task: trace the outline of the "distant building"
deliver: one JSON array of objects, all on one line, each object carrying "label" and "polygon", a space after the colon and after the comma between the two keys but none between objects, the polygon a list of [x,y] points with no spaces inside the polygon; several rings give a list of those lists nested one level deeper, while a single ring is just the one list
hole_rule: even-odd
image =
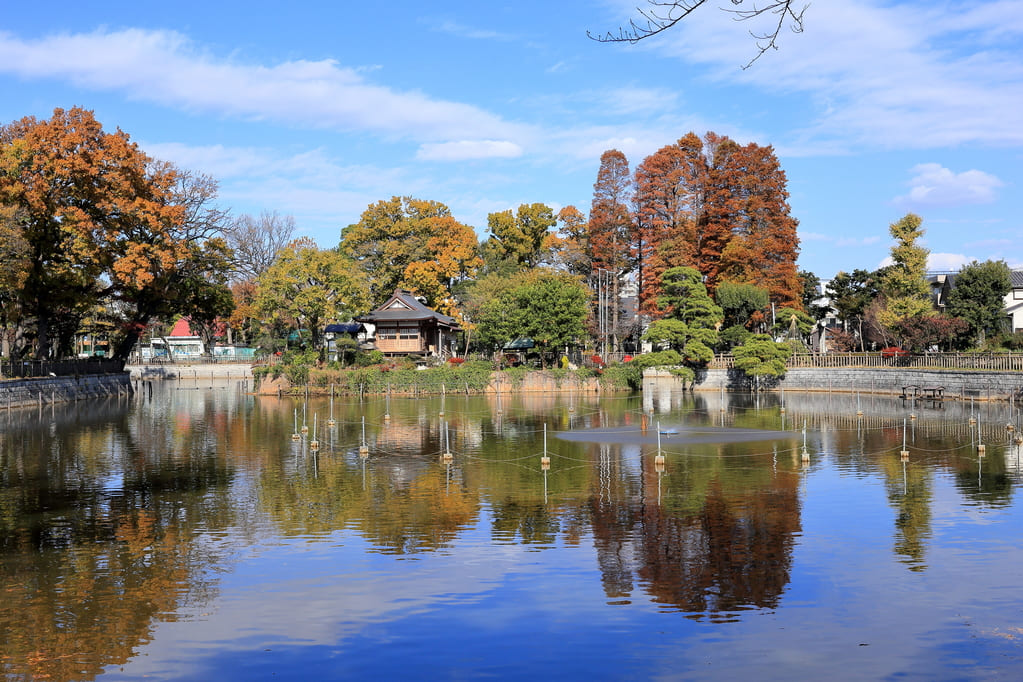
[{"label": "distant building", "polygon": [[[1007,326],[1013,332],[1023,331],[1023,270],[1010,270],[1011,289],[1004,299],[1004,305]],[[927,276],[928,281],[931,285],[932,297],[935,307],[939,311],[944,311],[949,295],[955,286],[955,282],[958,272],[945,272],[943,273],[932,273]]]}]

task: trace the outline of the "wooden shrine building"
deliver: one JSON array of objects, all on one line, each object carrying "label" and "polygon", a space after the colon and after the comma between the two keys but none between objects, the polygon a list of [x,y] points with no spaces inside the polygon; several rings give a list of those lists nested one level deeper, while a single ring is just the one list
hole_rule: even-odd
[{"label": "wooden shrine building", "polygon": [[364,316],[356,317],[354,321],[374,326],[374,346],[386,356],[409,355],[413,354],[446,357],[454,355],[457,336],[461,329],[456,320],[430,309],[410,292],[398,288],[384,304]]}]

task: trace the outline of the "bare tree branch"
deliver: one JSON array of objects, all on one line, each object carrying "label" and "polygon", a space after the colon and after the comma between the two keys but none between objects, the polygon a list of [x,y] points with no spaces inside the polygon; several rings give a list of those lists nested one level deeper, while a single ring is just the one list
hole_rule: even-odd
[{"label": "bare tree branch", "polygon": [[248,279],[255,280],[273,264],[279,251],[290,243],[295,229],[295,219],[292,215],[282,216],[274,212],[264,212],[257,218],[247,215],[238,216],[226,230],[229,244],[234,252],[236,276],[240,280]]},{"label": "bare tree branch", "polygon": [[[636,8],[641,18],[631,20],[628,27],[620,27],[617,34],[610,32],[599,34],[587,33],[588,37],[602,43],[635,43],[659,34],[677,25],[698,8],[706,4],[709,0],[647,0],[648,8]],[[768,14],[773,14],[778,17],[773,29],[763,34],[749,32],[756,42],[758,50],[754,57],[742,68],[747,69],[769,49],[777,49],[777,40],[787,21],[791,21],[790,29],[795,33],[801,33],[803,29],[804,13],[810,4],[803,5],[801,9],[796,9],[796,0],[767,0],[759,5],[756,0],[730,0],[736,9],[721,8],[727,12],[732,13],[737,21],[746,21]]]}]

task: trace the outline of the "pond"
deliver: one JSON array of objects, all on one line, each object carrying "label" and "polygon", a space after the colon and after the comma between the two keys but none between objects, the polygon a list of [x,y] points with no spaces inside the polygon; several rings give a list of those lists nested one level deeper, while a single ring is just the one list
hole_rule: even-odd
[{"label": "pond", "polygon": [[0,412],[0,669],[8,679],[101,680],[516,679],[784,679],[799,678],[1020,679],[1023,675],[1023,527],[1018,413],[1009,404],[915,401],[846,394],[691,394],[651,382],[641,395],[532,395],[286,399],[253,396],[247,382],[184,381],[148,384],[132,398]]}]

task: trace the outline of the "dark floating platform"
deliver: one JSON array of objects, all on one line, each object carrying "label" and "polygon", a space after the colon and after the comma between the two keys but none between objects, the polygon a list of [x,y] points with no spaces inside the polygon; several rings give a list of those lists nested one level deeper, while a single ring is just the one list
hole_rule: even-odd
[{"label": "dark floating platform", "polygon": [[560,439],[579,442],[614,444],[657,444],[659,435],[663,446],[694,444],[750,442],[796,439],[801,435],[797,432],[721,427],[689,427],[661,424],[660,435],[656,428],[649,428],[644,431],[634,426],[598,429],[580,429],[559,432],[554,435]]}]

